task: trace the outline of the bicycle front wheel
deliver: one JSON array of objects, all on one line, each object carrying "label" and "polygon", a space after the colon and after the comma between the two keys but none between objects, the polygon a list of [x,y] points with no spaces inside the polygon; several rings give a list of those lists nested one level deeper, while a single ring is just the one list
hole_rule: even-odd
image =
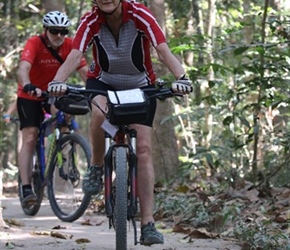
[{"label": "bicycle front wheel", "polygon": [[115,169],[116,173],[115,182],[115,194],[114,217],[114,221],[116,236],[116,249],[121,250],[126,250],[127,248],[127,204],[128,200],[127,179],[127,149],[123,147],[117,147],[115,153]]},{"label": "bicycle front wheel", "polygon": [[82,191],[82,177],[87,170],[90,163],[91,153],[90,148],[86,140],[78,134],[75,133],[66,135],[60,139],[57,143],[59,143],[59,147],[55,147],[49,166],[47,180],[48,197],[52,209],[55,215],[61,220],[67,222],[73,222],[83,215],[89,204],[91,199],[91,195],[85,195]]}]

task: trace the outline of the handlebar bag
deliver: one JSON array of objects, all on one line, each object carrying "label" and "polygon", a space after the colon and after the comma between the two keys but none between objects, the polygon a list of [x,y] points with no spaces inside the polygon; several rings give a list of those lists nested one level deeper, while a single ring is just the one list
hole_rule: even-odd
[{"label": "handlebar bag", "polygon": [[148,118],[149,101],[144,94],[143,90],[139,89],[126,90],[116,91],[108,91],[107,101],[108,109],[107,118],[111,124],[116,125],[126,125],[143,122]]},{"label": "handlebar bag", "polygon": [[65,113],[73,115],[84,115],[90,112],[90,107],[88,101],[84,99],[75,99],[70,97],[65,96],[57,98],[54,104],[56,108],[64,112]]}]

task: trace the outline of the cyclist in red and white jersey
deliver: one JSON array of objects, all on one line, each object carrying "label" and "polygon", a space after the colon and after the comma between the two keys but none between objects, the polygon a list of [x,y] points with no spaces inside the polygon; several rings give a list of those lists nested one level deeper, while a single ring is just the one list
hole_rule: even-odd
[{"label": "cyclist in red and white jersey", "polygon": [[[66,61],[58,71],[53,81],[49,84],[48,91],[60,96],[67,88],[65,82],[68,77],[77,66],[84,53],[92,46],[93,61],[88,70],[88,79],[86,85],[87,89],[110,90],[121,90],[137,88],[150,88],[154,87],[156,76],[152,65],[150,47],[153,46],[156,50],[160,60],[172,73],[177,80],[172,86],[175,91],[187,93],[192,90],[191,81],[185,76],[185,72],[182,66],[175,56],[171,53],[162,30],[151,12],[145,5],[133,1],[111,0],[95,0],[92,10],[84,15],[78,28],[73,43],[73,49]],[[150,99],[150,115],[144,123],[131,125],[138,131],[137,149],[138,163],[138,183],[141,220],[141,235],[140,242],[145,245],[160,244],[164,242],[163,235],[155,229],[153,216],[154,192],[154,170],[152,161],[151,142],[152,125],[156,108],[156,99]],[[98,108],[93,106],[90,127],[90,136],[93,154],[90,167],[83,180],[83,192],[96,195],[102,189],[102,183],[104,148],[104,133],[101,126],[105,118]],[[107,101],[104,96],[98,95],[93,98],[104,111]]]}]

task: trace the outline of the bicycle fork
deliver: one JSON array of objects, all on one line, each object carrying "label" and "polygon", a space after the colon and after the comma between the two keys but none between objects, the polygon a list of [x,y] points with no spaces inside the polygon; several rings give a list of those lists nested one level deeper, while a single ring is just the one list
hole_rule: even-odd
[{"label": "bicycle fork", "polygon": [[128,148],[128,163],[129,167],[128,176],[128,199],[127,220],[132,222],[133,227],[134,231],[134,244],[137,245],[138,244],[137,235],[137,228],[135,218],[138,209],[137,204],[137,166],[136,143],[136,137],[137,133],[135,130],[131,129],[129,133],[130,138],[127,138],[129,143],[125,144],[125,133],[118,130],[114,146],[112,144],[112,140],[109,134],[105,133],[105,150],[106,154],[104,160],[105,166],[104,170],[105,180],[105,206],[106,214],[109,219],[109,225],[110,229],[113,225],[114,203],[114,193],[112,180],[113,166],[113,152],[115,148],[120,146]]}]

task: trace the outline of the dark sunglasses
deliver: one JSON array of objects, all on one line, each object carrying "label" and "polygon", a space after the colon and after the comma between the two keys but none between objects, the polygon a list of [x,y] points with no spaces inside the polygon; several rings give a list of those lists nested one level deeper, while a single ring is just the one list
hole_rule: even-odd
[{"label": "dark sunglasses", "polygon": [[65,29],[48,29],[49,32],[54,35],[58,35],[60,33],[62,35],[67,35],[69,32],[69,30]]}]

